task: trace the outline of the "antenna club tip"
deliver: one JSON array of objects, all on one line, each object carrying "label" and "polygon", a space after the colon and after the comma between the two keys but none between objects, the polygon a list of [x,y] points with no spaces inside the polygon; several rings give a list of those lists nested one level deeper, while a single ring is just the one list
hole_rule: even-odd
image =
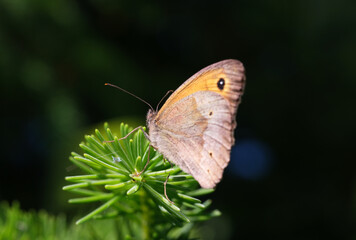
[{"label": "antenna club tip", "polygon": [[103,84],[106,85],[110,85],[107,83]]}]

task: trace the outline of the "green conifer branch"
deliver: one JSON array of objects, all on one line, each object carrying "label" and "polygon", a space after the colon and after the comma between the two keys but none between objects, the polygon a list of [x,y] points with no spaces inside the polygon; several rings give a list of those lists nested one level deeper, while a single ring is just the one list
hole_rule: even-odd
[{"label": "green conifer branch", "polygon": [[[68,201],[75,204],[95,203],[99,205],[93,210],[76,222],[79,224],[94,219],[114,218],[127,223],[118,225],[118,231],[136,239],[146,239],[164,237],[171,235],[176,237],[186,235],[193,226],[195,222],[204,221],[220,215],[219,210],[207,211],[212,201],[208,200],[203,202],[197,197],[211,193],[213,189],[201,189],[193,177],[185,173],[177,166],[173,166],[159,153],[152,148],[149,152],[149,143],[140,129],[125,139],[117,140],[129,133],[132,129],[128,125],[120,124],[120,133],[116,137],[111,131],[108,124],[104,124],[105,137],[99,130],[95,129],[95,135],[87,135],[84,142],[79,145],[83,151],[83,155],[73,152],[70,161],[84,172],[84,174],[75,176],[69,176],[64,179],[71,183],[62,189],[82,196]],[[167,179],[166,192],[172,203],[166,197],[164,193],[164,183]],[[143,170],[148,158],[148,153],[150,158],[147,168]],[[133,229],[138,228],[138,233]]]}]

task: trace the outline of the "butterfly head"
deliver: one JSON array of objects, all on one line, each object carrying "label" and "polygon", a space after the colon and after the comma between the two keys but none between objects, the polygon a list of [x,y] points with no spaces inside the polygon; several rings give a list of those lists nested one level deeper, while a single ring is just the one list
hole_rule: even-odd
[{"label": "butterfly head", "polygon": [[151,109],[149,109],[149,110],[146,117],[146,124],[149,128],[150,127],[155,119],[155,118],[157,114],[157,112]]}]

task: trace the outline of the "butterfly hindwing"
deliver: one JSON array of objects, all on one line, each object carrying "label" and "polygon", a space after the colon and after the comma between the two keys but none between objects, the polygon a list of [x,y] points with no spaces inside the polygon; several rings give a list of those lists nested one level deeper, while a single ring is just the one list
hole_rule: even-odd
[{"label": "butterfly hindwing", "polygon": [[213,188],[220,180],[224,169],[229,161],[231,145],[231,126],[230,121],[231,115],[228,102],[217,93],[206,91],[199,91],[184,98],[167,108],[166,113],[160,120],[156,122],[155,131],[150,131],[150,137],[151,141],[166,158],[181,167],[183,171],[191,174],[200,184],[203,188]]}]

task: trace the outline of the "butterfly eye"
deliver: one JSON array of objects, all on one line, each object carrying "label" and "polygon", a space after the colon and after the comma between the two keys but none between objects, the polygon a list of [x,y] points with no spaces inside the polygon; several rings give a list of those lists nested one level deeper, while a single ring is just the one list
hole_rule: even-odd
[{"label": "butterfly eye", "polygon": [[225,81],[224,78],[220,78],[218,82],[217,83],[218,88],[221,90],[223,90],[225,85]]}]

